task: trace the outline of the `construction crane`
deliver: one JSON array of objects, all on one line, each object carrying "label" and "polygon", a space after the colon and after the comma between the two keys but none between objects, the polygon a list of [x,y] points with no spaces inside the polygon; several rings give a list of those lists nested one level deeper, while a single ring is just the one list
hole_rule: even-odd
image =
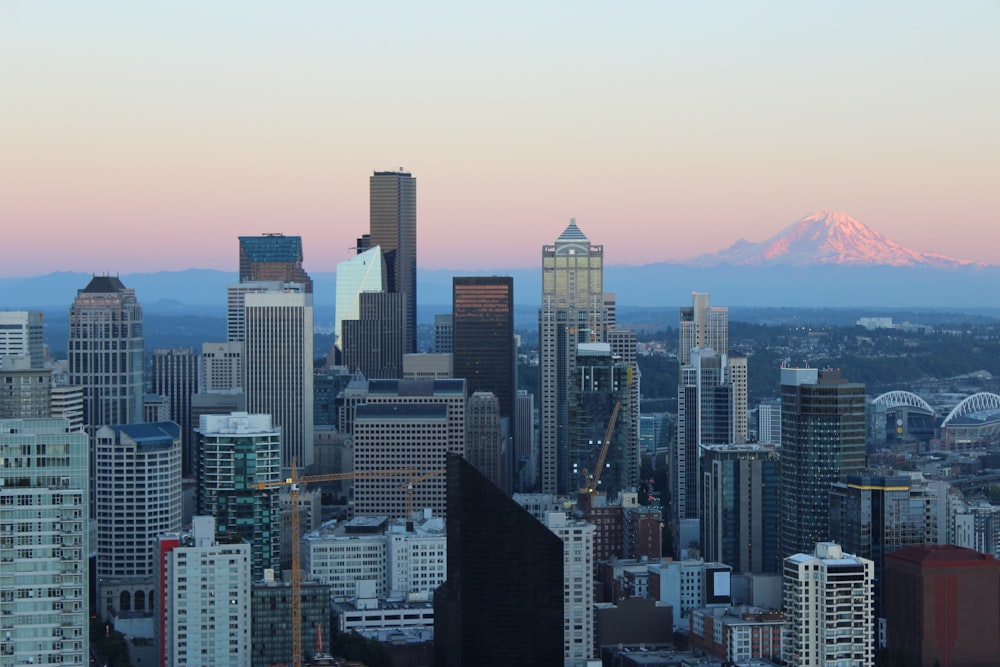
[{"label": "construction crane", "polygon": [[413,521],[414,501],[414,486],[415,484],[437,476],[446,473],[446,469],[438,469],[419,476],[409,478],[407,484],[398,487],[398,490],[407,490],[407,508],[406,521],[408,525]]},{"label": "construction crane", "polygon": [[605,432],[603,441],[594,473],[589,475],[585,469],[584,474],[585,481],[584,486],[580,489],[581,493],[587,493],[592,495],[596,492],[600,478],[604,468],[611,441],[612,436],[622,404],[621,401],[617,401],[614,406]]},{"label": "construction crane", "polygon": [[291,466],[291,476],[282,481],[255,483],[254,487],[260,490],[276,489],[288,485],[290,492],[292,557],[291,578],[291,605],[292,667],[302,667],[301,610],[301,580],[300,547],[299,486],[305,484],[322,482],[397,476],[411,476],[415,471],[411,469],[398,469],[337,473],[299,477],[294,457]]}]

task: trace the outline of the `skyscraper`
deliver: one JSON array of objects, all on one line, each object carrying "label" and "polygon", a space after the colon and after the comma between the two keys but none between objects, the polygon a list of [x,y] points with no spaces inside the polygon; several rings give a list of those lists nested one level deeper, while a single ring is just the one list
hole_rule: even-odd
[{"label": "skyscraper", "polygon": [[714,307],[709,305],[710,297],[708,293],[692,292],[692,307],[680,307],[680,335],[678,355],[682,366],[690,363],[690,351],[694,348],[711,348],[722,354],[728,353],[728,307]]},{"label": "skyscraper", "polygon": [[[466,379],[469,396],[479,392],[492,392],[499,401],[500,432],[505,440],[511,440],[514,419],[516,383],[516,354],[513,321],[514,313],[513,278],[501,276],[453,277],[452,349],[454,377]],[[502,486],[509,494],[513,492],[513,480],[509,472],[515,468],[515,446],[505,446],[504,451]]]},{"label": "skyscraper", "polygon": [[[369,380],[365,402],[356,406],[353,422],[354,446],[354,472],[365,472],[390,469],[413,469],[417,476],[444,469],[446,456],[450,452],[464,455],[466,431],[466,399],[465,381],[461,379],[393,380]],[[394,477],[377,477],[355,479],[355,514],[401,517],[407,514],[407,495],[401,485],[407,480]],[[436,515],[444,515],[446,511],[445,479],[442,474],[417,483],[413,491],[413,510],[431,508]]]},{"label": "skyscraper", "polygon": [[302,267],[303,255],[301,236],[285,236],[276,232],[259,236],[239,236],[239,282],[274,281],[301,283],[308,294],[313,292],[313,282]]},{"label": "skyscraper", "polygon": [[182,457],[180,427],[173,422],[102,426],[94,436],[97,466],[94,473],[96,480],[97,554],[98,611],[103,619],[124,612],[153,616],[158,569],[157,538],[164,533],[179,532],[182,525]]},{"label": "skyscraper", "polygon": [[168,397],[170,406],[170,419],[176,422],[181,428],[183,459],[182,471],[186,477],[194,473],[196,456],[194,448],[191,415],[191,397],[199,391],[199,356],[192,348],[158,349],[153,350],[151,385],[152,392]]},{"label": "skyscraper", "polygon": [[500,400],[500,416],[509,420],[513,417],[514,407],[516,355],[513,322],[513,278],[500,276],[482,277],[457,276],[453,278],[452,349],[454,360],[454,377],[465,378],[470,395],[480,391],[491,391]]},{"label": "skyscraper", "polygon": [[32,368],[29,357],[20,355],[0,356],[0,419],[18,419],[41,418],[53,416],[51,405],[51,393],[52,369]]},{"label": "skyscraper", "polygon": [[844,665],[850,667],[871,667],[874,663],[874,640],[873,593],[874,566],[872,561],[846,553],[835,543],[821,542],[808,552],[795,554],[784,559],[783,574],[784,606],[787,622],[785,638],[782,643],[782,658],[789,667],[814,667],[824,665]]},{"label": "skyscraper", "polygon": [[[514,664],[522,667],[563,665],[564,547],[561,539],[477,471],[460,454],[450,454],[447,459],[447,580],[435,591],[435,664],[445,667],[461,667],[467,665],[507,667]],[[581,566],[579,576],[582,583],[585,573]]]},{"label": "skyscraper", "polygon": [[304,292],[304,287],[303,283],[276,281],[249,281],[227,285],[227,342],[244,342],[246,333],[245,314],[246,294],[272,292]]},{"label": "skyscraper", "polygon": [[43,314],[39,311],[0,311],[0,357],[10,356],[23,357],[29,359],[29,367],[33,369],[40,369],[44,366],[43,323]]},{"label": "skyscraper", "polygon": [[553,244],[542,247],[542,303],[539,313],[539,346],[541,458],[541,488],[543,493],[569,493],[571,489],[568,462],[568,398],[578,342],[604,342],[607,323],[607,310],[603,288],[603,245],[593,245],[577,226],[574,218],[570,223]]},{"label": "skyscraper", "polygon": [[874,562],[874,577],[875,611],[877,618],[884,618],[885,614],[883,597],[886,556],[908,545],[921,545],[937,543],[938,529],[937,517],[940,504],[944,501],[925,483],[907,476],[888,477],[861,475],[847,475],[844,481],[832,483],[830,494],[830,537],[850,552]]},{"label": "skyscraper", "polygon": [[132,289],[127,289],[118,277],[94,276],[85,288],[79,290],[69,313],[69,336],[68,347],[70,383],[84,388],[84,425],[92,432],[102,425],[136,423],[142,421],[144,377],[144,346],[142,310]]},{"label": "skyscraper", "polygon": [[469,397],[466,416],[467,435],[465,445],[465,456],[475,468],[501,489],[505,489],[505,482],[508,472],[504,465],[505,457],[504,445],[505,441],[501,434],[499,401],[493,392],[480,391],[474,393]]},{"label": "skyscraper", "polygon": [[280,567],[279,548],[280,522],[278,494],[275,490],[263,491],[256,488],[256,484],[276,482],[280,479],[281,430],[273,425],[270,415],[236,412],[228,415],[203,415],[197,430],[199,444],[197,512],[214,518],[217,531],[243,535],[251,544],[251,565],[255,580],[261,580],[265,569]]},{"label": "skyscraper", "polygon": [[865,389],[863,384],[846,382],[837,371],[829,370],[781,368],[782,453],[781,458],[781,549],[783,554],[810,553],[814,544],[828,540],[831,485],[843,476],[862,473],[865,463]]},{"label": "skyscraper", "polygon": [[732,384],[727,381],[727,357],[712,348],[695,348],[689,350],[688,363],[681,366],[678,393],[678,407],[676,447],[671,456],[672,502],[676,530],[680,522],[698,517],[699,465],[700,445],[729,445],[735,442],[733,413],[734,393]]},{"label": "skyscraper", "polygon": [[586,472],[597,476],[596,466],[605,443],[604,439],[616,404],[620,405],[606,454],[605,469],[601,471],[599,490],[611,498],[635,486],[639,478],[637,431],[632,428],[631,381],[632,369],[617,356],[613,357],[609,343],[582,343],[577,345],[573,379],[569,391],[567,464],[571,488],[580,489],[587,485]]},{"label": "skyscraper", "polygon": [[[243,349],[243,342],[228,341],[226,342],[207,342],[202,344],[199,385],[200,391],[206,393],[240,391],[244,388]],[[193,420],[191,424],[196,424],[198,420]]]},{"label": "skyscraper", "polygon": [[81,431],[73,431],[66,419],[32,419],[28,420],[0,420],[0,462],[36,461],[36,465],[0,465],[0,625],[2,648],[0,665],[66,666],[83,667],[89,664],[89,611],[88,564],[90,531],[87,519],[89,451],[87,435]]},{"label": "skyscraper", "polygon": [[417,229],[416,224],[416,181],[411,174],[401,170],[397,172],[390,171],[376,172],[370,177],[370,233],[358,241],[358,252],[380,245],[385,267],[385,280],[383,288],[387,292],[404,294],[405,312],[404,351],[410,353],[416,352]]},{"label": "skyscraper", "polygon": [[336,271],[335,334],[335,343],[343,353],[345,343],[342,323],[349,320],[358,320],[360,316],[360,295],[365,292],[381,292],[383,288],[383,263],[380,246],[375,246],[337,264]]},{"label": "skyscraper", "polygon": [[779,489],[778,459],[773,446],[746,444],[742,445],[701,445],[701,485],[700,502],[701,548],[704,559],[727,563],[738,573],[777,573],[781,567],[778,527],[775,519],[778,515]]},{"label": "skyscraper", "polygon": [[358,315],[356,319],[349,319],[341,321],[343,337],[342,362],[351,372],[360,371],[365,377],[373,379],[401,379],[405,345],[404,334],[406,294],[382,291],[377,292],[361,292],[358,296]]},{"label": "skyscraper", "polygon": [[276,292],[250,293],[245,296],[245,311],[246,329],[244,355],[246,405],[248,412],[270,414],[282,431],[282,467],[288,469],[294,459],[301,470],[313,463],[313,314],[312,295],[299,292]]},{"label": "skyscraper", "polygon": [[160,654],[163,665],[171,667],[193,664],[209,664],[220,667],[245,667],[250,664],[251,638],[248,631],[251,621],[250,545],[242,539],[222,540],[216,531],[214,518],[207,516],[194,516],[190,534],[159,536],[158,543],[161,575],[159,621],[161,631]]}]

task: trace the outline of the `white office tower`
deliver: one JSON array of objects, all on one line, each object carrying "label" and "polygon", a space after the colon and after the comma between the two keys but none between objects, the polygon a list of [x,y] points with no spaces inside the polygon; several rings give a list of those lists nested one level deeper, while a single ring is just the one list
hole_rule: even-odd
[{"label": "white office tower", "polygon": [[243,342],[245,338],[245,300],[247,294],[273,292],[306,292],[304,284],[285,282],[273,279],[269,281],[249,281],[227,285],[227,342]]},{"label": "white office tower", "polygon": [[11,356],[22,357],[28,360],[30,368],[39,369],[43,368],[45,364],[43,337],[43,317],[41,311],[0,311],[0,357]]},{"label": "white office tower", "polygon": [[758,411],[758,434],[757,441],[760,443],[769,443],[777,445],[781,445],[781,403],[779,399],[766,399],[759,404]]},{"label": "white office tower", "polygon": [[244,667],[251,664],[251,587],[250,546],[246,541],[217,543],[214,518],[204,516],[194,516],[191,534],[161,536],[158,546],[162,561],[161,587],[163,603],[160,607],[161,653],[166,667],[209,665],[216,667]]},{"label": "white office tower", "polygon": [[313,463],[313,314],[312,295],[303,292],[283,291],[245,294],[245,340],[244,355],[246,406],[248,412],[270,414],[274,422],[282,431],[282,467],[289,470],[294,459],[299,469],[304,469]]},{"label": "white office tower", "polygon": [[874,563],[866,559],[844,553],[838,544],[820,541],[813,554],[799,553],[784,559],[784,606],[787,622],[787,633],[782,645],[782,658],[789,667],[872,667],[874,660],[874,634],[873,597]]},{"label": "white office tower", "polygon": [[89,664],[88,515],[88,480],[89,440],[85,432],[72,430],[67,419],[0,420],[0,666],[83,666]]},{"label": "white office tower", "polygon": [[244,388],[243,359],[243,342],[217,342],[203,343],[201,357],[200,382],[200,389],[202,393],[229,392]]},{"label": "white office tower", "polygon": [[179,532],[182,525],[182,450],[180,428],[174,421],[100,427],[93,438],[97,465],[95,470],[97,537],[96,571],[98,586],[97,612],[104,619],[118,618],[122,613],[152,618],[158,572],[156,550],[158,537],[165,533]]},{"label": "white office tower", "polygon": [[337,264],[336,273],[335,330],[335,343],[339,349],[343,350],[343,321],[348,320],[358,320],[360,316],[360,293],[365,292],[381,292],[383,288],[383,260],[380,246],[377,245]]},{"label": "white office tower", "polygon": [[564,511],[547,513],[545,525],[563,541],[564,565],[564,666],[583,666],[594,657],[594,618],[593,569],[595,526],[585,521],[569,519]]}]

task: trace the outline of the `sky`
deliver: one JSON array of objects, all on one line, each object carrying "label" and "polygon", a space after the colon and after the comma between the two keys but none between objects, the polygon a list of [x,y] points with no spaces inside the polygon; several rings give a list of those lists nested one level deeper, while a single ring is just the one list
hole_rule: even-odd
[{"label": "sky", "polygon": [[607,264],[636,264],[680,260],[725,248],[740,238],[760,242],[815,209],[843,211],[908,248],[998,264],[1000,169],[1000,2],[631,2],[526,3],[171,1],[0,0],[0,276],[28,276],[63,270],[121,273],[192,268],[237,269],[237,236],[276,232],[303,237],[306,270],[333,271],[368,227],[368,179],[373,171],[403,168],[417,177],[419,267],[467,270],[532,267],[573,217],[592,243],[603,244]]}]

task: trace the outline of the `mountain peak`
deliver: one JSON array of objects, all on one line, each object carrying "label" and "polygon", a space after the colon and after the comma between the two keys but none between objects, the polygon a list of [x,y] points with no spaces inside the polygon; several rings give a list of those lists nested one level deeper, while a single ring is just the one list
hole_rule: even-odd
[{"label": "mountain peak", "polygon": [[741,240],[721,252],[699,256],[689,263],[699,266],[712,266],[720,264],[745,265],[778,264],[792,266],[827,265],[904,266],[922,266],[953,267],[971,263],[931,253],[924,253],[907,248],[885,236],[845,213],[834,211],[814,211],[796,221],[775,235],[759,243],[751,243]]}]

